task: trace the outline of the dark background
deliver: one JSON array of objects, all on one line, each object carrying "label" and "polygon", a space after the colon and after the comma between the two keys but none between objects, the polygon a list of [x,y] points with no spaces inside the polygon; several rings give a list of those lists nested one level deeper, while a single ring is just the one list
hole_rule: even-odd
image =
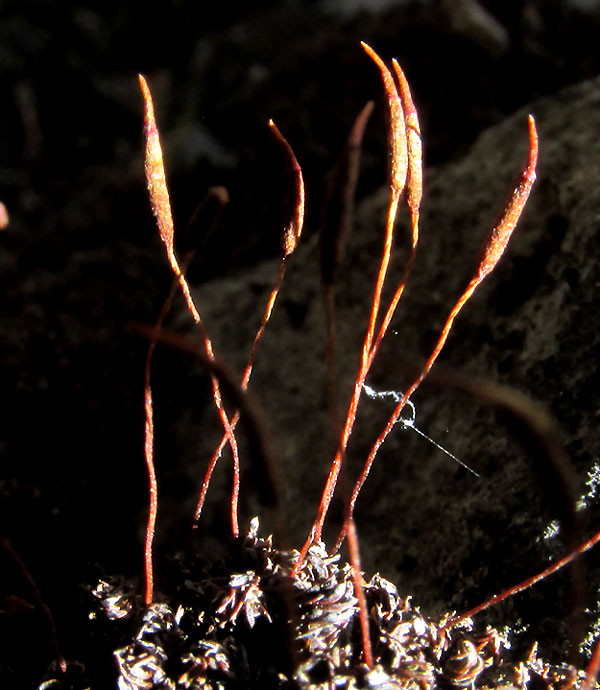
[{"label": "dark background", "polygon": [[[69,658],[86,658],[85,620],[79,607],[80,585],[93,579],[89,564],[100,563],[107,572],[139,573],[147,494],[143,458],[142,384],[146,344],[129,329],[132,322],[153,322],[169,286],[170,278],[148,206],[143,183],[141,101],[135,74],[144,72],[153,88],[177,223],[183,226],[210,185],[225,184],[233,198],[222,223],[190,271],[191,282],[206,281],[278,254],[283,209],[281,158],[265,123],[272,116],[293,145],[304,170],[309,200],[306,233],[316,231],[326,176],[360,107],[375,93],[373,68],[358,45],[364,39],[385,58],[397,57],[409,77],[420,111],[428,166],[446,162],[462,155],[482,130],[533,99],[599,73],[599,6],[546,0],[526,2],[481,2],[494,20],[475,27],[461,23],[459,12],[434,1],[389,3],[373,12],[342,13],[333,3],[255,2],[238,9],[228,3],[172,2],[152,11],[147,4],[69,3],[18,0],[0,5],[0,194],[12,221],[0,236],[1,323],[0,528],[28,566],[56,619],[62,649]],[[37,612],[1,615],[0,624],[10,640],[0,660],[5,687],[36,687],[52,657],[43,617]],[[165,429],[194,399],[181,381],[186,375],[184,361],[179,371],[157,371],[157,386],[167,388],[160,410]],[[366,134],[359,198],[383,184],[382,162],[385,144],[382,128],[372,127]],[[31,591],[7,554],[2,552],[1,608],[8,609],[11,595],[31,602]],[[176,463],[176,444],[164,437]]]}]

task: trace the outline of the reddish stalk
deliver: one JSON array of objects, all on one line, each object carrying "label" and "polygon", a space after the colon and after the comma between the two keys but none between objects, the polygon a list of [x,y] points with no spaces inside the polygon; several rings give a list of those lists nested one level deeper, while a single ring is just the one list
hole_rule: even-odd
[{"label": "reddish stalk", "polygon": [[59,647],[54,619],[48,606],[44,600],[32,574],[23,560],[7,538],[0,536],[0,542],[12,558],[29,584],[36,602],[46,618],[48,625],[50,637],[50,641],[59,667],[63,675],[67,670],[67,663]]},{"label": "reddish stalk", "polygon": [[362,639],[364,660],[369,669],[373,668],[374,664],[370,634],[368,610],[366,599],[364,592],[358,540],[354,521],[352,517],[348,516],[345,524],[348,537],[348,545],[352,570],[352,575],[355,595],[358,601],[360,623]]},{"label": "reddish stalk", "polygon": [[[152,361],[157,341],[165,320],[170,310],[179,282],[176,276],[172,283],[170,291],[162,307],[157,320],[150,334],[144,374],[145,439],[144,444],[145,458],[149,481],[149,508],[147,521],[144,554],[145,558],[145,577],[146,581],[145,596],[145,605],[150,605],[153,600],[153,541],[156,523],[158,504],[158,490],[154,460],[154,430],[152,394],[150,381]],[[228,200],[225,190],[218,188],[212,188],[202,204],[211,196],[215,198],[222,209]],[[183,273],[187,270],[195,254],[195,250],[189,250],[186,255],[183,262]],[[218,220],[216,218],[207,232],[211,232]]]},{"label": "reddish stalk", "polygon": [[[358,177],[360,157],[360,148],[365,127],[373,108],[373,103],[369,102],[363,109],[354,123],[333,177],[323,218],[321,232],[321,270],[326,328],[326,360],[328,397],[334,435],[336,439],[340,438],[335,367],[336,358],[334,292],[335,276],[342,257],[344,241],[351,224],[353,203]],[[358,605],[364,660],[368,668],[372,669],[374,665],[367,604],[363,586],[359,546],[354,521],[349,517],[347,525],[349,549],[349,558],[352,570],[353,586]],[[343,473],[341,484],[343,502],[347,504],[347,483]],[[343,449],[341,460],[343,465]]]},{"label": "reddish stalk", "polygon": [[581,687],[581,690],[591,690],[595,683],[600,667],[600,638],[596,641],[593,653],[586,672],[586,677]]},{"label": "reddish stalk", "polygon": [[[274,507],[277,520],[275,532],[279,543],[288,543],[285,534],[285,526],[281,515],[280,482],[277,464],[264,430],[265,422],[257,401],[253,400],[247,391],[243,391],[228,368],[216,358],[208,358],[204,349],[199,345],[178,334],[161,331],[156,337],[158,343],[174,348],[178,351],[193,356],[219,380],[221,386],[247,421],[247,435],[249,458],[256,474],[261,480],[259,487],[259,502]],[[138,332],[147,337],[152,337],[152,329],[141,324],[137,326]]]},{"label": "reddish stalk", "polygon": [[521,592],[525,590],[561,569],[572,562],[582,554],[590,549],[600,541],[600,531],[568,554],[539,573],[506,590],[501,593],[494,596],[463,614],[452,618],[443,625],[441,629],[446,629],[454,627],[461,622],[502,601],[509,597]]},{"label": "reddish stalk", "polygon": [[342,260],[345,241],[352,223],[354,200],[359,171],[361,143],[366,125],[374,106],[373,102],[369,101],[356,118],[332,177],[326,200],[321,226],[320,237],[321,278],[326,330],[326,356],[327,388],[332,427],[336,441],[340,438],[341,429],[338,414],[338,401],[336,381],[336,335],[334,289],[337,270]]},{"label": "reddish stalk", "polygon": [[[276,302],[285,274],[288,260],[296,249],[303,229],[305,201],[304,183],[301,168],[291,147],[271,119],[268,124],[286,153],[289,166],[295,179],[295,195],[296,199],[291,217],[284,230],[282,238],[282,247],[284,252],[276,279],[270,295],[258,329],[255,336],[240,385],[241,389],[245,391],[249,384],[260,343]],[[194,515],[194,526],[197,526],[205,501],[212,474],[227,441],[227,436],[225,433],[212,456],[205,474],[202,484]],[[231,430],[235,430],[241,413],[236,409],[231,421]],[[232,503],[237,501],[237,496],[232,496]]]},{"label": "reddish stalk", "polygon": [[147,355],[145,370],[144,395],[145,425],[144,451],[149,483],[149,506],[146,530],[144,552],[145,586],[145,604],[149,607],[153,602],[154,581],[153,572],[153,544],[158,506],[158,488],[154,460],[154,435],[153,406],[150,382],[150,365],[157,338],[152,337]]}]

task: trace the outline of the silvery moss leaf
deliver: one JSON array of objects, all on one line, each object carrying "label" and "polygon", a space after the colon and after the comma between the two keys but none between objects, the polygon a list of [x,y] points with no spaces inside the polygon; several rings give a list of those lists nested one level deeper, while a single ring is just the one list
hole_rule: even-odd
[{"label": "silvery moss leaf", "polygon": [[[91,589],[92,609],[88,617],[115,635],[114,659],[118,690],[261,690],[278,689],[337,690],[366,689],[447,690],[466,688],[500,688],[514,690],[563,690],[580,685],[584,676],[572,669],[547,665],[533,649],[527,659],[515,665],[502,660],[507,640],[494,628],[479,630],[469,621],[447,631],[441,622],[425,618],[409,596],[402,596],[393,584],[376,573],[365,585],[375,666],[370,670],[362,661],[362,642],[350,565],[342,561],[339,555],[330,556],[322,542],[312,547],[297,575],[290,574],[299,552],[279,550],[273,546],[271,537],[260,538],[258,518],[252,520],[247,535],[233,544],[226,555],[214,563],[180,554],[174,563],[174,592],[145,607],[134,583],[123,578],[103,578]],[[92,687],[54,674],[38,690]]]}]

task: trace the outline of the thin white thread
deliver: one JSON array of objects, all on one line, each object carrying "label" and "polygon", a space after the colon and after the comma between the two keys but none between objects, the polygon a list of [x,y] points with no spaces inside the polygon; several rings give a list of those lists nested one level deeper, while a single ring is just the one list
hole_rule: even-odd
[{"label": "thin white thread", "polygon": [[[416,414],[416,408],[410,399],[406,401],[405,409],[408,408],[409,416],[407,417],[401,415],[398,419],[396,423],[400,423],[403,429],[410,429],[428,441],[474,475],[479,478],[479,474],[465,463],[418,428],[415,426]],[[378,391],[364,383],[363,389],[369,398],[382,400],[391,399],[397,404],[402,398],[402,393],[397,391]]]}]

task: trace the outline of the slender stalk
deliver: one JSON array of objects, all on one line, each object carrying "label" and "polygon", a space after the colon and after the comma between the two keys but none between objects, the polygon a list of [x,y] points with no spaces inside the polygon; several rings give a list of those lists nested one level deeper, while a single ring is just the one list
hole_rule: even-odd
[{"label": "slender stalk", "polygon": [[[263,337],[265,329],[273,311],[286,271],[288,261],[296,248],[302,232],[304,220],[305,198],[304,182],[301,168],[290,145],[275,124],[273,120],[269,120],[270,127],[286,154],[288,165],[294,178],[295,200],[291,216],[284,229],[282,240],[283,255],[275,282],[270,294],[258,329],[255,335],[251,349],[240,385],[241,389],[245,391],[249,384],[259,347]],[[225,433],[219,444],[213,453],[203,480],[194,515],[194,526],[196,526],[201,514],[205,501],[212,474],[228,439]],[[231,421],[231,430],[235,430],[241,414],[236,410]],[[232,496],[232,503],[237,501],[237,496]]]},{"label": "slender stalk", "polygon": [[447,621],[442,627],[442,629],[448,629],[454,627],[466,619],[471,617],[512,596],[527,589],[561,569],[572,562],[582,554],[590,549],[600,541],[600,532],[598,532],[589,539],[568,554],[551,565],[539,573],[529,578],[490,598],[484,602],[474,607],[468,611]]},{"label": "slender stalk", "polygon": [[10,555],[29,584],[36,602],[46,618],[48,625],[50,637],[50,641],[59,667],[63,675],[67,670],[67,662],[60,649],[57,636],[55,622],[49,607],[44,600],[37,584],[26,564],[7,538],[0,536],[0,543]]},{"label": "slender stalk", "polygon": [[158,506],[158,488],[154,460],[154,435],[153,406],[150,382],[150,364],[152,356],[151,351],[155,346],[155,342],[151,341],[147,357],[145,371],[144,397],[145,425],[144,451],[149,483],[149,506],[146,529],[144,551],[145,589],[144,601],[147,606],[153,604],[154,588],[153,561],[153,548]]},{"label": "slender stalk", "polygon": [[595,683],[600,667],[600,637],[596,641],[593,653],[586,672],[586,677],[581,687],[581,690],[591,690]]},{"label": "slender stalk", "polygon": [[373,668],[374,664],[369,626],[368,608],[364,591],[360,557],[359,544],[354,521],[352,517],[348,516],[346,520],[346,530],[348,537],[348,545],[352,570],[352,575],[355,595],[358,601],[364,660],[369,669]]},{"label": "slender stalk", "polygon": [[326,330],[326,363],[328,399],[333,432],[336,443],[342,433],[338,410],[338,396],[336,380],[336,334],[334,289],[337,271],[342,260],[345,239],[351,228],[355,195],[359,172],[361,145],[365,128],[374,106],[370,100],[361,111],[353,125],[339,160],[335,168],[327,195],[320,232],[321,279]]}]

